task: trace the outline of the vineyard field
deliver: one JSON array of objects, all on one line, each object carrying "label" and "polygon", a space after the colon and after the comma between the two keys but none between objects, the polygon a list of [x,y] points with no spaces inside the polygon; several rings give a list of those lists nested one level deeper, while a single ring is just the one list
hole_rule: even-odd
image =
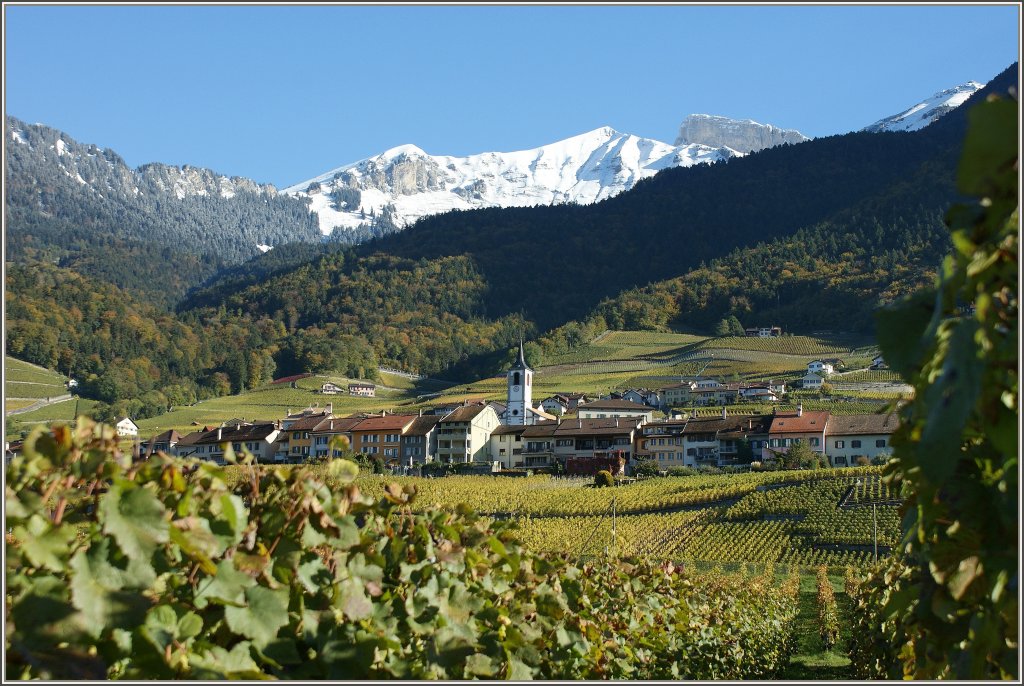
[{"label": "vineyard field", "polygon": [[[411,484],[418,488],[414,509],[436,506],[451,510],[461,503],[488,515],[515,519],[525,546],[541,551],[593,554],[612,548],[620,555],[687,562],[851,566],[870,564],[873,554],[872,509],[862,504],[877,501],[878,544],[882,555],[900,543],[899,501],[876,480],[881,467],[859,468],[654,478],[614,488],[593,489],[590,479],[568,479],[545,476],[514,478],[467,476],[436,479],[363,475],[356,481],[363,492],[381,498],[388,483]],[[615,533],[612,537],[612,501],[615,505]]]}]

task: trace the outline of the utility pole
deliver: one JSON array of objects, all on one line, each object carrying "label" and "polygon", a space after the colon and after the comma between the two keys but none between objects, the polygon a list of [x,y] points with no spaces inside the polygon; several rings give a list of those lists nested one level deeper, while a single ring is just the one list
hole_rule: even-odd
[{"label": "utility pole", "polygon": [[612,548],[613,552],[617,552],[616,529],[616,502],[617,498],[613,498],[612,505]]},{"label": "utility pole", "polygon": [[876,504],[872,501],[873,527],[874,557],[875,564],[878,560],[877,526]]}]

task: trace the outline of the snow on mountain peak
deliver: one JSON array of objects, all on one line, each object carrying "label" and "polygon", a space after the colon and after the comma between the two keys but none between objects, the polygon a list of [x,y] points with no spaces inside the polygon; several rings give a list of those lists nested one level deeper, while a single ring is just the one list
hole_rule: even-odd
[{"label": "snow on mountain peak", "polygon": [[424,151],[415,145],[411,144],[405,144],[387,150],[379,155],[374,157],[389,161],[402,156],[419,156],[424,157],[429,156]]},{"label": "snow on mountain peak", "polygon": [[698,145],[676,146],[619,132],[607,125],[588,132],[536,148],[510,152],[487,152],[463,157],[429,155],[414,145],[402,145],[375,156],[335,169],[282,190],[285,194],[309,198],[311,212],[316,212],[322,234],[329,235],[336,229],[353,229],[374,224],[384,214],[399,229],[422,217],[457,209],[545,205],[565,203],[587,204],[603,200],[630,188],[638,181],[666,168],[716,162],[739,155],[734,150]]},{"label": "snow on mountain peak", "polygon": [[899,131],[914,131],[924,128],[945,114],[964,103],[968,98],[985,86],[972,80],[966,83],[941,91],[900,113],[877,121],[861,130],[868,132]]}]

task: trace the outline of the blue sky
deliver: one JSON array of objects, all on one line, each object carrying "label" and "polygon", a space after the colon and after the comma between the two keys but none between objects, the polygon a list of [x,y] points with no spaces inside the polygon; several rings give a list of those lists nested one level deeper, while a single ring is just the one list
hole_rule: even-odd
[{"label": "blue sky", "polygon": [[5,114],[60,129],[76,140],[114,149],[133,167],[150,162],[199,166],[283,187],[401,144],[412,142],[432,154],[461,155],[532,148],[603,126],[672,143],[686,114],[703,113],[753,119],[817,136],[845,133],[901,111],[935,92],[971,80],[986,82],[1018,59],[1020,18],[1017,6],[370,6],[6,6],[5,11]]}]

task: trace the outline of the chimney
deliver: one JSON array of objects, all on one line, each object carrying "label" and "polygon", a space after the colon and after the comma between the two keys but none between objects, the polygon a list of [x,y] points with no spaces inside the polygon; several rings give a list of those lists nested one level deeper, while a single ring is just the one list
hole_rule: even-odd
[{"label": "chimney", "polygon": [[580,419],[578,419],[578,428],[581,429],[582,427],[582,420]]},{"label": "chimney", "polygon": [[329,415],[333,413],[333,401],[332,403],[328,403],[326,406],[326,411]]},{"label": "chimney", "polygon": [[423,410],[421,407],[418,411],[418,416],[421,417],[423,416]]},{"label": "chimney", "polygon": [[802,416],[803,411],[802,404],[803,403],[799,403],[797,406],[797,415],[798,417]]},{"label": "chimney", "polygon": [[381,417],[386,417],[387,415],[387,410],[382,409],[381,413]]},{"label": "chimney", "polygon": [[222,428],[218,428],[217,431],[217,439],[219,442],[222,438]]},{"label": "chimney", "polygon": [[724,405],[722,409],[722,418],[725,419],[727,418],[727,409]]},{"label": "chimney", "polygon": [[615,426],[617,429],[619,425],[618,418],[617,416],[615,419]]},{"label": "chimney", "polygon": [[329,430],[332,431],[334,430],[334,423],[332,419],[329,424]]}]

